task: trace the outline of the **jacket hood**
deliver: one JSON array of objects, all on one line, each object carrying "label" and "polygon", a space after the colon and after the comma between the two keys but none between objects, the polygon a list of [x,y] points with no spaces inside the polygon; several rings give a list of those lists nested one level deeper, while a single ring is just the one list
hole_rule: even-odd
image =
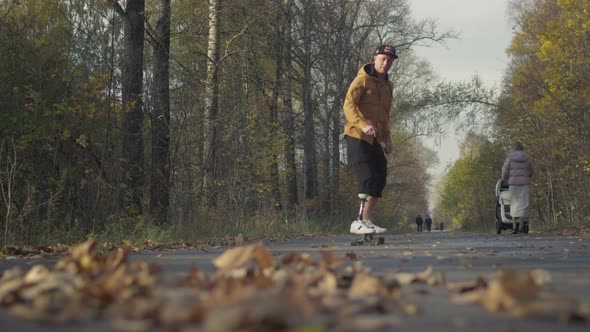
[{"label": "jacket hood", "polygon": [[522,150],[513,150],[515,151],[511,151],[508,156],[510,159],[511,160],[517,162],[523,162],[528,160],[529,158],[527,153]]},{"label": "jacket hood", "polygon": [[[376,75],[376,73],[374,67],[374,63],[367,63],[360,68],[357,74],[362,76],[369,77],[375,79],[379,79]],[[386,80],[389,80],[389,74],[386,74]]]}]

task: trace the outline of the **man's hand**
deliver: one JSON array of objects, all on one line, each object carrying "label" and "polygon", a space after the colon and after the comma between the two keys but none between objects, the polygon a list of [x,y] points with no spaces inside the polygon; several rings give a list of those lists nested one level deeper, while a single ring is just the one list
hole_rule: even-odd
[{"label": "man's hand", "polygon": [[371,125],[364,127],[362,130],[363,133],[370,136],[376,136],[377,132],[376,128],[374,126]]}]

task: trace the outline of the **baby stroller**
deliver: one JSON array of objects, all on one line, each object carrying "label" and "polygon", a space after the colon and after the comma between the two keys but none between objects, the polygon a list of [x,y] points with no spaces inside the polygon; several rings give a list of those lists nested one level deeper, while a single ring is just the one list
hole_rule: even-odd
[{"label": "baby stroller", "polygon": [[496,200],[496,234],[501,234],[502,230],[511,229],[513,225],[512,220],[510,213],[510,199],[509,186],[502,181],[502,179],[499,179],[496,184],[495,190]]},{"label": "baby stroller", "polygon": [[[502,181],[502,179],[499,179],[496,184],[495,192],[496,198],[496,234],[501,234],[502,230],[511,229],[513,226],[512,222],[512,218],[510,214],[510,197],[509,186]],[[528,233],[528,226],[523,226],[522,233]]]}]

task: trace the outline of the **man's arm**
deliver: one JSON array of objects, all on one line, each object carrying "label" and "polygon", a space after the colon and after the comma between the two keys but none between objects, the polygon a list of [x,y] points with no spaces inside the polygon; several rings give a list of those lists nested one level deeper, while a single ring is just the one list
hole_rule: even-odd
[{"label": "man's arm", "polygon": [[358,107],[360,99],[364,95],[366,90],[362,80],[356,78],[351,84],[347,93],[345,100],[344,106],[344,110],[345,116],[348,122],[352,123],[354,127],[356,127],[362,130],[370,125],[364,120],[364,119]]}]

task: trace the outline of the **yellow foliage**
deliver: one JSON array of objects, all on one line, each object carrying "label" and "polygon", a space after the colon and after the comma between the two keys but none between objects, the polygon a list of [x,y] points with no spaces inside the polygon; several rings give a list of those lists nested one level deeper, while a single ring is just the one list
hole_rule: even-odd
[{"label": "yellow foliage", "polygon": [[[513,37],[509,52],[513,60],[505,93],[512,108],[509,112],[501,112],[497,122],[507,140],[519,140],[524,143],[536,164],[538,172],[534,179],[534,183],[549,183],[548,190],[558,190],[562,192],[550,194],[560,197],[563,201],[554,204],[576,204],[587,201],[588,197],[578,194],[584,192],[588,185],[588,165],[580,161],[590,154],[588,136],[583,134],[590,131],[590,124],[587,106],[590,102],[590,80],[587,74],[590,70],[590,37],[588,33],[590,25],[590,2],[575,0],[540,0],[522,12],[518,19],[520,30]],[[548,207],[549,211],[544,211],[548,216],[558,210],[553,207]],[[581,216],[589,214],[582,211],[575,211]],[[543,202],[536,203],[543,207]]]},{"label": "yellow foliage", "polygon": [[62,132],[61,137],[63,141],[67,140],[71,137],[71,133],[68,129],[64,129]]},{"label": "yellow foliage", "polygon": [[88,146],[88,143],[86,135],[82,134],[83,135],[80,135],[76,141],[76,143],[85,148]]}]

